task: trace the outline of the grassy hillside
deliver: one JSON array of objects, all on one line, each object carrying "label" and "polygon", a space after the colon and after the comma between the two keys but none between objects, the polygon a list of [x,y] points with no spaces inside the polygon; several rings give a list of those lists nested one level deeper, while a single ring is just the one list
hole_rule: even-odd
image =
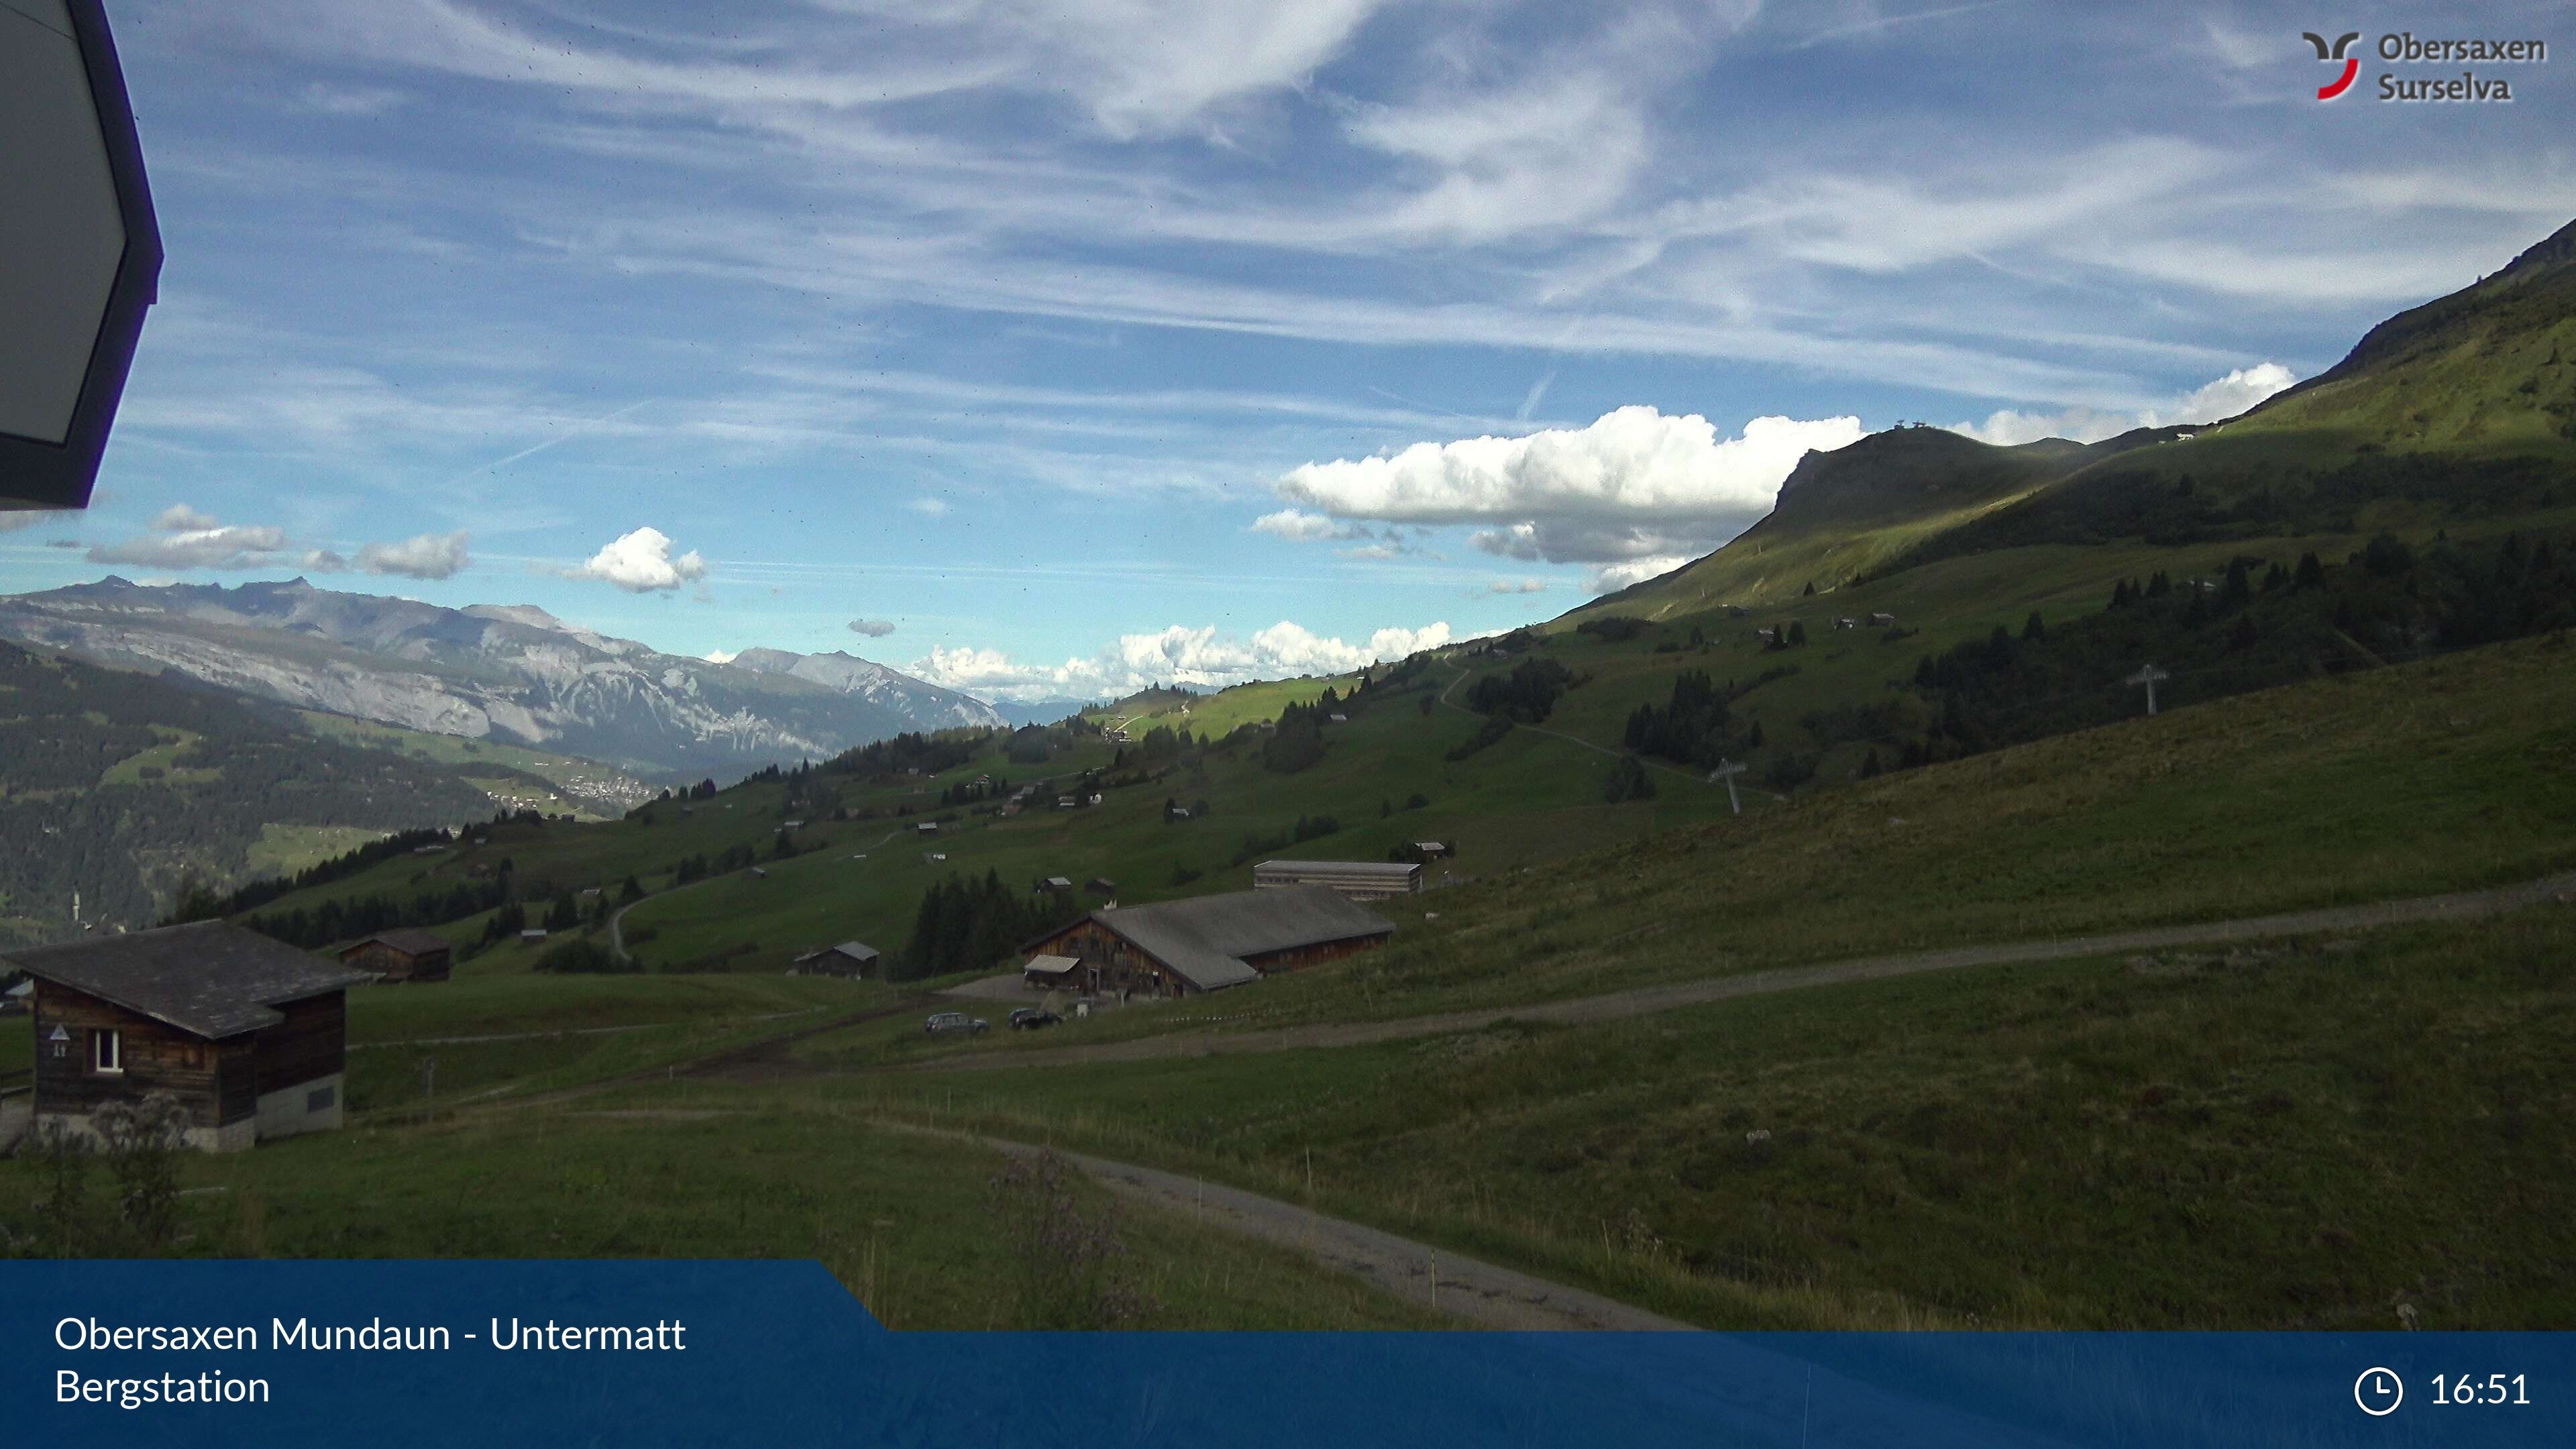
[{"label": "grassy hillside", "polygon": [[[290,1140],[232,1156],[184,1158],[179,1252],[200,1256],[276,1257],[817,1258],[877,1317],[895,1328],[971,1330],[1089,1326],[1050,1316],[1049,1292],[1078,1270],[1024,1252],[1015,1236],[1033,1204],[993,1184],[1008,1164],[992,1149],[885,1127],[828,1105],[728,1102],[539,1113],[481,1113]],[[1074,1209],[1113,1228],[1124,1250],[1111,1263],[1138,1308],[1126,1326],[1169,1329],[1378,1329],[1444,1326],[1432,1314],[1348,1278],[1320,1278],[1294,1253],[1250,1243],[1172,1212],[1120,1202],[1076,1176],[1068,1190]],[[39,1162],[0,1160],[0,1225],[54,1247],[20,1208],[37,1197]],[[109,1189],[95,1173],[87,1186],[92,1208]],[[104,1235],[91,1251],[118,1251]],[[96,1228],[109,1214],[82,1215]]]},{"label": "grassy hillside", "polygon": [[2576,1093],[2558,1067],[2576,1047],[2576,911],[2562,905],[2506,922],[2240,949],[1977,971],[1731,1002],[1608,1025],[1516,1026],[1374,1046],[940,1078],[888,1073],[841,1082],[842,1096],[1234,1181],[1720,1327],[2267,1328],[2389,1330],[2406,1304],[2427,1328],[2539,1328],[2576,1322],[2576,1236],[2556,1191],[2576,1170]]}]

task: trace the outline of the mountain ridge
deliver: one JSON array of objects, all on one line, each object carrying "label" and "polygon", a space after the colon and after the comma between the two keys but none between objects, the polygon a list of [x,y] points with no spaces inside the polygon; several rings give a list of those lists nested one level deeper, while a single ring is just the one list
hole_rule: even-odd
[{"label": "mountain ridge", "polygon": [[252,696],[436,733],[509,742],[589,757],[666,778],[749,771],[773,763],[819,758],[899,733],[957,727],[1006,727],[1003,717],[979,700],[850,656],[801,656],[770,650],[751,668],[680,656],[571,624],[529,605],[478,605],[460,610],[392,597],[322,590],[303,579],[235,585],[142,585],[111,575],[99,582],[0,598],[0,637],[114,666],[176,673]]}]

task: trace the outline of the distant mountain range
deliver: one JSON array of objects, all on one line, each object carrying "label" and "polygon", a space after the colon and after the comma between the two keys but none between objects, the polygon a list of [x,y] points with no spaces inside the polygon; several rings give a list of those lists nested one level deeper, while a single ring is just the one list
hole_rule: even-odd
[{"label": "distant mountain range", "polygon": [[304,580],[236,586],[142,586],[112,576],[97,583],[0,598],[0,637],[116,667],[173,672],[260,698],[437,733],[512,743],[595,759],[657,778],[735,777],[774,762],[821,758],[899,733],[957,727],[1005,727],[1011,722],[984,702],[852,656],[753,649],[727,664],[673,655],[567,623],[534,606],[475,606],[460,610],[400,599],[317,589]]}]

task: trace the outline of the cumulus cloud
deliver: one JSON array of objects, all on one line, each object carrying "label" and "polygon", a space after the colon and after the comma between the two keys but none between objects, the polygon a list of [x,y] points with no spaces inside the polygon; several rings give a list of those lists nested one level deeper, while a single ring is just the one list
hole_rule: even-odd
[{"label": "cumulus cloud", "polygon": [[302,560],[302,567],[311,572],[330,574],[346,572],[350,566],[348,560],[337,552],[325,548],[307,551]]},{"label": "cumulus cloud", "polygon": [[0,533],[8,533],[77,517],[74,510],[0,510]]},{"label": "cumulus cloud", "polygon": [[714,650],[700,656],[705,662],[717,664],[729,664],[739,657],[739,651]]},{"label": "cumulus cloud", "polygon": [[892,621],[862,618],[849,621],[847,626],[850,631],[871,638],[882,638],[894,632],[897,627]]},{"label": "cumulus cloud", "polygon": [[1054,665],[1022,662],[991,648],[936,648],[907,667],[913,674],[940,685],[989,698],[1020,699],[1121,694],[1158,682],[1216,688],[1257,679],[1346,672],[1452,642],[1457,638],[1444,621],[1418,628],[1379,628],[1362,644],[1317,634],[1291,621],[1282,621],[1244,637],[1230,636],[1211,626],[1172,625],[1158,632],[1125,635],[1093,656],[1071,658]]},{"label": "cumulus cloud", "polygon": [[446,534],[423,534],[394,544],[369,543],[360,548],[355,567],[374,574],[436,580],[449,579],[472,564],[467,548],[468,535],[464,530]]},{"label": "cumulus cloud", "polygon": [[86,555],[91,563],[134,565],[166,570],[265,568],[288,543],[283,530],[267,525],[223,525],[211,517],[181,503],[164,510],[152,523],[153,533],[115,544],[93,546]]},{"label": "cumulus cloud", "polygon": [[2000,409],[1981,423],[1953,423],[1952,430],[1996,445],[2016,445],[2054,436],[2084,443],[2097,442],[2140,427],[2162,427],[2193,423],[2213,423],[2232,418],[2298,382],[2290,368],[2268,361],[2251,368],[2238,369],[2165,403],[2133,412],[2106,411],[2080,406],[2053,413]]},{"label": "cumulus cloud", "polygon": [[1777,416],[1752,419],[1735,437],[1720,439],[1713,424],[1701,415],[1668,416],[1642,405],[1618,408],[1581,429],[1549,429],[1517,437],[1486,436],[1443,443],[1419,443],[1387,456],[1301,465],[1276,482],[1281,496],[1335,518],[1426,524],[1491,523],[1470,540],[1488,553],[1534,561],[1614,562],[1713,547],[1767,513],[1782,482],[1806,451],[1844,447],[1863,436],[1856,416],[1803,421]]},{"label": "cumulus cloud", "polygon": [[674,541],[649,525],[632,531],[607,544],[580,567],[562,571],[564,577],[601,580],[632,593],[669,592],[705,576],[708,568],[700,554],[693,550],[673,558]]}]

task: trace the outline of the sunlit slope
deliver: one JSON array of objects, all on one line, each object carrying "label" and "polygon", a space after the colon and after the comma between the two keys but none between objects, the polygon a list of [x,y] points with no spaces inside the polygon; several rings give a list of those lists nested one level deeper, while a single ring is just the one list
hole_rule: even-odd
[{"label": "sunlit slope", "polygon": [[1942,559],[2012,547],[2133,542],[2161,546],[2308,533],[2432,530],[2460,520],[2511,518],[2576,503],[2576,223],[2473,286],[2399,314],[2371,329],[2342,363],[2234,420],[2135,432],[2087,446],[2055,439],[2004,449],[1931,428],[1896,428],[1832,453],[1810,453],[1784,485],[1774,513],[1709,557],[1576,610],[1669,620],[1724,605],[1757,606]]},{"label": "sunlit slope", "polygon": [[2138,541],[2159,544],[2270,537],[2289,531],[2430,531],[2465,521],[2511,519],[2576,503],[2576,226],[2570,226],[2474,286],[2395,316],[2374,328],[2338,366],[2217,427],[2089,463],[2010,506],[1928,538],[1894,566],[2018,545]]}]

